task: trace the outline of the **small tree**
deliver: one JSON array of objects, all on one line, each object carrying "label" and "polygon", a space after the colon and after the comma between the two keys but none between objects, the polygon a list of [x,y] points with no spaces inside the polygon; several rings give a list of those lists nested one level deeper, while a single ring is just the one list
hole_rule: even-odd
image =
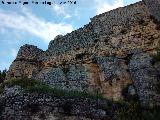
[{"label": "small tree", "polygon": [[0,84],[2,80],[2,73],[0,69]]},{"label": "small tree", "polygon": [[5,79],[7,72],[6,68],[5,70],[1,71],[0,72],[0,83],[2,83]]}]

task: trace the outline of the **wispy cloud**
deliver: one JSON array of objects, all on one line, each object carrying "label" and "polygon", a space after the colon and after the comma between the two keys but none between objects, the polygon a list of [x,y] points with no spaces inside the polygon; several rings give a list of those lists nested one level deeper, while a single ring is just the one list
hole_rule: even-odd
[{"label": "wispy cloud", "polygon": [[19,14],[15,12],[9,11],[5,11],[1,9],[0,10],[0,27],[4,29],[9,28],[13,30],[18,30],[20,32],[26,32],[42,39],[47,42],[48,42],[56,36],[56,35],[61,34],[65,34],[72,31],[73,29],[72,25],[64,23],[58,23],[58,24],[45,21],[45,20],[40,18],[36,16],[29,10],[25,8],[22,9],[22,14]]},{"label": "wispy cloud", "polygon": [[123,1],[124,0],[116,0],[111,3],[109,3],[109,0],[94,0],[96,4],[96,9],[97,9],[96,13],[99,14],[103,13],[108,11],[119,7],[123,7],[124,6]]},{"label": "wispy cloud", "polygon": [[0,70],[4,70],[9,68],[10,64],[11,63],[5,62],[0,62]]},{"label": "wispy cloud", "polygon": [[62,5],[64,6],[57,4],[56,3],[53,7],[53,11],[58,15],[63,15],[65,19],[73,17],[69,14],[68,12],[67,14],[67,10],[69,8],[65,5],[66,6]]},{"label": "wispy cloud", "polygon": [[6,33],[6,30],[4,28],[0,28],[0,33],[2,34]]},{"label": "wispy cloud", "polygon": [[15,49],[11,49],[11,56],[14,58],[16,58],[18,51]]},{"label": "wispy cloud", "polygon": [[[0,54],[0,70],[8,69],[10,65],[16,57],[18,52],[18,48],[17,50],[16,47],[10,46],[8,47],[6,47],[6,50],[3,46],[1,49]],[[3,43],[2,40],[1,42]]]}]

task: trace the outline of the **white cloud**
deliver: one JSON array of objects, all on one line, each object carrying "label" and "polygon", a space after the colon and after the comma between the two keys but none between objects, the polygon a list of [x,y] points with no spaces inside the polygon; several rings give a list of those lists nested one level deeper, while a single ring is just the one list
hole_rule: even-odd
[{"label": "white cloud", "polygon": [[56,14],[60,15],[60,14],[64,16],[65,19],[73,17],[65,11],[67,11],[67,6],[62,5],[64,6],[56,4],[53,6],[53,11],[57,13]]},{"label": "white cloud", "polygon": [[124,0],[124,4],[125,6],[138,2],[143,0]]},{"label": "white cloud", "polygon": [[97,12],[97,14],[100,14],[106,12],[110,10],[112,10],[119,7],[123,7],[124,6],[123,1],[124,0],[116,0],[111,4],[106,0],[95,0]]},{"label": "white cloud", "polygon": [[72,16],[68,14],[66,14],[64,18],[67,19],[67,18],[71,18]]},{"label": "white cloud", "polygon": [[56,3],[53,7],[53,10],[58,14],[65,14],[66,13],[65,10],[64,6],[61,6],[57,4]]},{"label": "white cloud", "polygon": [[48,22],[36,16],[30,11],[27,9],[23,7],[22,12],[22,14],[20,14],[13,12],[9,11],[5,11],[0,9],[0,27],[3,28],[11,28],[13,30],[18,30],[20,32],[26,32],[38,37],[42,39],[47,42],[48,42],[56,36],[56,35],[61,34],[65,34],[72,31],[73,29],[72,25],[64,23],[60,23],[56,24],[54,23]]},{"label": "white cloud", "polygon": [[5,34],[6,32],[7,31],[3,28],[0,28],[0,32],[1,34]]},{"label": "white cloud", "polygon": [[15,49],[11,49],[11,56],[14,58],[16,58],[18,51]]},{"label": "white cloud", "polygon": [[9,68],[10,64],[11,63],[5,62],[0,62],[0,70],[4,70]]}]

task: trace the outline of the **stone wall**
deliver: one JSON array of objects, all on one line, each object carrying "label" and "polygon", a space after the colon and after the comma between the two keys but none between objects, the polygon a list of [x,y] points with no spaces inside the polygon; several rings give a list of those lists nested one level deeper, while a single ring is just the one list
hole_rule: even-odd
[{"label": "stone wall", "polygon": [[142,105],[145,106],[149,106],[147,105],[153,106],[155,104],[153,99],[156,93],[155,83],[157,82],[158,77],[155,69],[152,64],[153,63],[153,59],[147,54],[141,53],[137,54],[134,54],[131,59],[129,66],[132,77],[134,81],[134,84],[136,88],[137,92],[139,96],[140,101],[142,101]]},{"label": "stone wall", "polygon": [[44,51],[40,49],[35,46],[31,45],[27,45],[27,44],[23,46],[22,46],[18,52],[17,56],[13,63],[11,65],[8,72],[7,79],[14,77],[18,78],[24,76],[22,77],[26,77],[26,76],[30,78],[34,76],[35,73],[39,72],[43,66],[42,61],[39,60],[40,55],[43,55],[44,53]]},{"label": "stone wall", "polygon": [[[46,82],[50,85],[57,86],[63,89],[71,90],[75,89],[85,91],[85,90],[94,92],[97,91],[101,93],[106,97],[114,100],[118,100],[123,99],[122,90],[129,84],[135,84],[137,90],[141,100],[145,105],[150,101],[154,102],[153,97],[150,96],[149,92],[155,93],[153,92],[155,91],[149,88],[153,85],[146,89],[143,85],[150,84],[149,79],[152,77],[143,71],[149,70],[146,67],[145,70],[141,69],[141,66],[145,66],[147,64],[141,64],[141,58],[135,59],[134,53],[141,56],[140,52],[144,54],[151,57],[156,54],[157,48],[159,47],[160,37],[160,30],[159,23],[157,22],[159,14],[159,6],[158,8],[154,1],[154,6],[152,6],[152,0],[145,0],[122,8],[118,8],[91,18],[91,22],[83,27],[70,33],[64,36],[60,35],[50,42],[47,50],[43,51],[39,49],[34,46],[28,45],[21,47],[16,59],[10,67],[7,78],[20,77],[25,76],[29,77]],[[148,63],[147,65],[152,68],[153,72],[155,68],[151,66],[153,65]],[[137,62],[138,71],[136,70],[134,64]],[[140,78],[137,78],[139,73],[142,73]],[[156,73],[152,78],[156,80]],[[149,94],[142,93],[141,94],[143,90]],[[140,83],[139,79],[143,79]],[[149,77],[146,79],[143,77]],[[142,86],[138,85],[142,84]]]},{"label": "stone wall", "polygon": [[80,97],[82,98],[66,98],[62,96],[55,96],[50,94],[40,93],[35,93],[37,92],[31,93],[26,91],[22,88],[19,86],[13,86],[15,87],[6,88],[2,95],[1,93],[0,96],[0,107],[1,105],[0,114],[0,119],[3,120],[103,120],[107,120],[114,116],[114,113],[116,116],[116,110],[112,109],[108,112],[105,107],[106,106],[110,104],[108,100],[95,99]]},{"label": "stone wall", "polygon": [[160,9],[160,0],[143,0],[147,6],[151,14],[160,22],[160,11],[159,13]]}]

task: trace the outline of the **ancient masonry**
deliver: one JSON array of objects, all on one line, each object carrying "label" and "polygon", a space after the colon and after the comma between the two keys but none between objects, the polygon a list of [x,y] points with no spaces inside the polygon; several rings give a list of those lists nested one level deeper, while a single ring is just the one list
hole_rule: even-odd
[{"label": "ancient masonry", "polygon": [[68,90],[75,90],[95,92],[96,91],[104,95],[104,97],[115,100],[123,99],[122,94],[122,89],[126,87],[129,84],[133,84],[129,87],[136,90],[139,96],[142,105],[152,105],[160,103],[157,98],[159,97],[156,91],[156,85],[159,79],[157,73],[159,67],[153,65],[153,55],[155,55],[159,46],[160,38],[160,0],[145,0],[128,6],[110,11],[96,16],[92,18],[90,23],[81,28],[70,33],[64,36],[60,35],[50,42],[47,50],[44,51],[32,45],[25,45],[21,47],[16,58],[9,69],[7,79],[13,78],[17,78],[25,76],[46,82],[48,84]]}]

